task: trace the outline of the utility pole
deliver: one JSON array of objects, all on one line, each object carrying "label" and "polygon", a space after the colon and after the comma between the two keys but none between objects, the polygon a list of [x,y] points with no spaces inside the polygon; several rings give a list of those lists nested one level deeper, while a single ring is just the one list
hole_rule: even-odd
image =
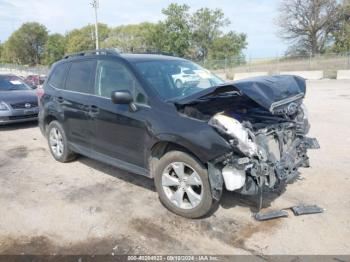
[{"label": "utility pole", "polygon": [[97,9],[99,8],[99,4],[98,0],[94,0],[92,1],[94,2],[90,3],[93,8],[94,8],[95,18],[95,34],[96,46],[96,50],[100,49],[99,48],[99,43],[98,30],[98,26]]}]

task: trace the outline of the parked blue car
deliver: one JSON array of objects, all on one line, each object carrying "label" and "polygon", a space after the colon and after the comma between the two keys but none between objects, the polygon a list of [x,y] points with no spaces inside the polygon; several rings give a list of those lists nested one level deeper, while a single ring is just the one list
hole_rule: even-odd
[{"label": "parked blue car", "polygon": [[32,121],[36,121],[38,116],[38,102],[36,92],[19,77],[12,75],[0,75],[0,125],[22,122]]}]

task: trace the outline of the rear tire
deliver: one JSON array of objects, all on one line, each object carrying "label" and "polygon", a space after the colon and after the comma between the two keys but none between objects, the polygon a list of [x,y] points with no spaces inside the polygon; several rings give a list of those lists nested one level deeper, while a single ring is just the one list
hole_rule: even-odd
[{"label": "rear tire", "polygon": [[64,130],[60,123],[57,121],[53,121],[48,125],[47,132],[47,136],[49,148],[52,155],[57,161],[64,163],[74,160],[76,156],[68,147],[68,143],[66,135]]},{"label": "rear tire", "polygon": [[155,172],[154,176],[155,184],[160,200],[164,206],[174,213],[187,218],[199,218],[207,214],[211,209],[214,203],[211,192],[207,169],[194,157],[187,153],[179,151],[170,151],[161,158],[154,170]]}]

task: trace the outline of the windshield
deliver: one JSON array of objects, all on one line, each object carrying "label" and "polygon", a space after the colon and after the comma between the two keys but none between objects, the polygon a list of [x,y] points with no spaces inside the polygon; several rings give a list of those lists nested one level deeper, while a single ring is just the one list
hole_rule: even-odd
[{"label": "windshield", "polygon": [[21,78],[15,76],[1,75],[0,76],[0,91],[6,91],[25,90],[31,90],[30,86],[29,86],[23,82]]},{"label": "windshield", "polygon": [[173,100],[178,100],[205,89],[222,84],[225,82],[209,71],[192,62],[183,60],[169,60],[163,61],[149,61],[136,63],[136,68],[151,86],[160,96],[164,101]]}]

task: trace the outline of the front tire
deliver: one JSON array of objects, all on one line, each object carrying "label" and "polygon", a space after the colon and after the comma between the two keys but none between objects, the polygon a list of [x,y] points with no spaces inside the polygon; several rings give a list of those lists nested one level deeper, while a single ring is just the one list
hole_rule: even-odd
[{"label": "front tire", "polygon": [[211,193],[207,169],[194,157],[187,153],[179,151],[170,151],[161,158],[155,168],[155,172],[154,176],[155,180],[155,186],[159,195],[160,201],[171,211],[181,216],[189,218],[198,218],[207,214],[211,209],[214,202]]},{"label": "front tire", "polygon": [[73,152],[69,150],[67,138],[64,130],[60,123],[57,121],[52,121],[49,125],[47,131],[47,136],[49,148],[52,155],[55,159],[56,160],[60,162],[65,163],[73,160],[76,156]]}]

